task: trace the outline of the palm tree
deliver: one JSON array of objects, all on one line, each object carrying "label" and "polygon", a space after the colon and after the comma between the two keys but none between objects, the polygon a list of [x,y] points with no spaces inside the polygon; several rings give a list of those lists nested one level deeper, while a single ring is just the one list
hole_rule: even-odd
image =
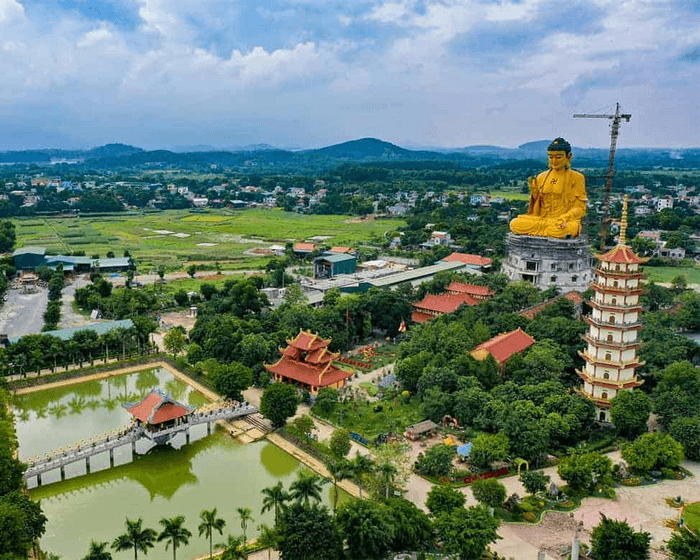
[{"label": "palm tree", "polygon": [[188,529],[184,527],[185,517],[181,515],[171,518],[161,518],[159,522],[164,528],[157,538],[158,542],[163,540],[167,540],[166,545],[166,551],[171,543],[172,544],[173,552],[173,560],[176,560],[176,550],[179,545],[187,545],[192,534]]},{"label": "palm tree", "polygon": [[146,528],[142,529],[142,520],[140,517],[137,521],[132,521],[127,518],[125,523],[126,527],[126,533],[119,536],[115,539],[111,546],[115,551],[122,551],[132,549],[134,550],[134,559],[137,560],[139,551],[147,554],[149,548],[153,548],[157,535],[156,531],[150,528]]},{"label": "palm tree", "polygon": [[219,547],[223,548],[221,556],[221,560],[247,560],[247,554],[245,550],[245,539],[242,537],[234,537],[230,534],[226,543],[221,543],[217,544],[217,548]]},{"label": "palm tree", "polygon": [[346,459],[345,460],[337,461],[330,462],[326,465],[332,480],[334,486],[333,505],[333,512],[335,516],[337,506],[338,496],[338,483],[344,480],[351,478],[353,474],[349,463]]},{"label": "palm tree", "polygon": [[360,500],[362,497],[362,479],[363,475],[371,473],[374,469],[374,463],[370,457],[358,453],[351,462],[352,471],[354,480],[358,486]]},{"label": "palm tree", "polygon": [[248,524],[248,521],[253,521],[252,514],[252,510],[246,506],[242,508],[237,508],[237,512],[240,517],[241,521],[241,527],[243,531],[243,539],[247,544],[247,537],[246,533]]},{"label": "palm tree", "polygon": [[308,506],[311,499],[321,502],[321,486],[327,481],[313,472],[299,471],[297,479],[290,486],[290,497],[294,500],[306,506]]},{"label": "palm tree", "polygon": [[223,533],[223,529],[226,523],[224,519],[217,517],[217,508],[210,511],[203,509],[200,513],[201,524],[198,526],[199,536],[206,535],[210,542],[210,559],[213,557],[213,533],[216,529],[221,536]]},{"label": "palm tree", "polygon": [[259,532],[259,535],[257,540],[257,544],[264,548],[268,548],[268,560],[270,560],[271,556],[271,550],[277,546],[277,535],[276,530],[264,524],[260,524],[257,528]]},{"label": "palm tree", "polygon": [[93,540],[90,544],[89,553],[81,560],[112,560],[112,556],[110,552],[105,549],[109,546],[109,542],[98,542]]},{"label": "palm tree", "polygon": [[281,511],[285,507],[285,503],[290,499],[289,493],[285,491],[282,482],[278,482],[275,486],[262,489],[263,499],[261,513],[264,513],[269,510],[274,510],[275,525],[277,525]]},{"label": "palm tree", "polygon": [[377,470],[381,473],[382,477],[385,487],[385,497],[387,501],[389,498],[389,494],[391,485],[394,479],[398,473],[398,469],[395,465],[388,461],[384,461],[378,466]]}]

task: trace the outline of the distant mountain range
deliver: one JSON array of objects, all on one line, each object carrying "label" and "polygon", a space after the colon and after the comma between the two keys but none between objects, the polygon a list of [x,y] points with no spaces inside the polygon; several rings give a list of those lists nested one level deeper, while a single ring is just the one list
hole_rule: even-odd
[{"label": "distant mountain range", "polygon": [[[171,151],[165,150],[146,151],[137,147],[121,144],[110,144],[88,150],[68,150],[52,149],[0,152],[0,164],[44,164],[59,163],[80,164],[95,168],[109,168],[151,166],[178,166],[219,165],[226,166],[327,168],[344,163],[383,164],[394,162],[437,162],[466,167],[501,165],[511,162],[516,165],[528,165],[528,159],[541,166],[550,140],[529,142],[515,148],[484,145],[478,145],[452,149],[411,150],[375,138],[364,138],[322,148],[297,151],[283,150],[264,144],[245,146],[238,149],[223,150],[208,146],[191,146]],[[700,148],[680,149],[648,148],[622,148],[617,151],[616,165],[620,167],[653,167],[700,168]],[[607,164],[608,148],[574,148],[575,166],[580,167],[599,167]]]}]

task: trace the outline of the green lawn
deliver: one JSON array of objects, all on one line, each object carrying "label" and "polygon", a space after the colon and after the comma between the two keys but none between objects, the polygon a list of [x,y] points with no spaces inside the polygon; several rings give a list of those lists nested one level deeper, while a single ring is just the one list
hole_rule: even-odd
[{"label": "green lawn", "polygon": [[491,191],[490,193],[492,198],[501,196],[507,200],[529,200],[529,194],[516,191],[512,191],[498,190],[496,191]]},{"label": "green lawn", "polygon": [[685,510],[683,515],[685,524],[690,528],[696,531],[700,531],[700,502],[695,502],[686,506]]},{"label": "green lawn", "polygon": [[247,209],[238,211],[218,210],[172,210],[154,213],[134,213],[94,217],[49,218],[17,219],[13,220],[17,228],[17,247],[30,246],[42,246],[52,253],[63,253],[82,250],[89,256],[96,254],[103,256],[110,250],[120,257],[125,249],[130,250],[141,271],[145,272],[160,264],[164,265],[170,270],[182,270],[189,262],[220,262],[223,269],[260,268],[269,259],[244,254],[247,250],[290,241],[301,241],[316,236],[327,236],[326,245],[356,246],[376,238],[383,238],[386,231],[392,231],[403,225],[403,220],[388,219],[363,221],[345,216],[305,215],[284,212],[278,209]]},{"label": "green lawn", "polygon": [[669,283],[674,278],[680,275],[684,275],[690,284],[700,284],[700,267],[695,266],[685,267],[666,267],[646,266],[644,268],[644,272],[649,280],[659,283]]}]

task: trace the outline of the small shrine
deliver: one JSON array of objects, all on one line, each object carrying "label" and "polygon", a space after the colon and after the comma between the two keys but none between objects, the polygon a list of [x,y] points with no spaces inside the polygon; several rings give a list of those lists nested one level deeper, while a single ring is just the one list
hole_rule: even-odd
[{"label": "small shrine", "polygon": [[598,421],[610,422],[610,402],[619,391],[632,389],[641,385],[644,380],[639,380],[635,373],[636,368],[644,364],[637,357],[638,333],[642,326],[640,319],[642,307],[638,299],[642,292],[642,280],[644,276],[639,266],[648,260],[637,256],[626,244],[627,214],[627,198],[625,198],[622,221],[618,245],[603,255],[598,256],[599,264],[595,271],[594,295],[590,302],[592,313],[585,318],[590,327],[584,338],[588,348],[579,353],[586,363],[584,369],[577,372],[585,384],[580,392],[595,403]]},{"label": "small shrine", "polygon": [[345,386],[347,378],[351,377],[353,371],[346,371],[334,366],[333,361],[339,358],[339,353],[333,353],[328,350],[331,339],[323,339],[316,334],[301,330],[294,339],[287,339],[288,346],[284,349],[280,348],[281,358],[273,364],[264,364],[265,368],[272,374],[275,381],[284,382],[292,384],[316,394],[320,388],[327,387],[339,388]]},{"label": "small shrine", "polygon": [[124,406],[132,415],[136,420],[139,425],[143,425],[147,431],[157,431],[182,424],[190,414],[194,412],[195,408],[177,402],[159,388],[155,388],[150,391],[142,400],[136,403],[125,403]]},{"label": "small shrine", "polygon": [[512,331],[500,334],[486,341],[478,346],[469,354],[477,360],[480,361],[486,360],[488,356],[492,356],[498,365],[502,376],[505,371],[506,362],[514,355],[523,352],[535,343],[535,339],[520,328]]}]

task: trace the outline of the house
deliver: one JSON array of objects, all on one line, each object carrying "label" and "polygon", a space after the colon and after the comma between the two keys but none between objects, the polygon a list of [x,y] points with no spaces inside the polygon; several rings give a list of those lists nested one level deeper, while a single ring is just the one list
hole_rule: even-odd
[{"label": "house", "polygon": [[436,423],[431,420],[426,420],[407,427],[405,432],[405,436],[413,441],[414,441],[422,437],[428,436],[434,434],[438,427]]},{"label": "house", "polygon": [[480,361],[485,360],[488,356],[492,356],[499,366],[503,374],[506,362],[514,355],[522,352],[531,346],[535,343],[535,339],[519,328],[515,330],[498,335],[483,343],[478,346],[470,353],[472,357]]},{"label": "house", "polygon": [[317,246],[313,243],[295,243],[293,249],[294,255],[300,258],[305,258],[309,256],[312,252],[316,250]]},{"label": "house", "polygon": [[452,242],[451,236],[448,232],[442,231],[432,231],[430,237],[425,243],[421,244],[424,247],[430,248],[436,246],[449,246]]},{"label": "house", "polygon": [[674,205],[673,197],[666,195],[668,196],[660,197],[656,201],[656,207],[657,213],[664,209],[672,209]]},{"label": "house", "polygon": [[345,385],[348,378],[352,376],[352,371],[347,371],[337,368],[332,362],[339,357],[339,353],[333,353],[328,350],[331,339],[325,340],[309,331],[300,330],[299,334],[293,339],[287,339],[288,346],[280,351],[282,355],[278,361],[273,364],[264,364],[265,368],[271,373],[275,381],[289,383],[307,390],[316,395],[319,389],[325,387],[341,388]]},{"label": "house", "polygon": [[462,305],[472,306],[478,304],[478,300],[468,294],[462,293],[444,293],[442,294],[428,294],[420,301],[413,304],[412,322],[417,323],[425,323],[441,315],[454,312]]},{"label": "house", "polygon": [[484,272],[490,269],[492,264],[492,260],[488,258],[477,255],[454,252],[453,253],[444,258],[441,262],[460,262],[466,265],[467,268]]},{"label": "house", "polygon": [[357,265],[355,256],[347,254],[327,253],[313,260],[314,277],[318,279],[332,278],[340,274],[354,274],[357,269]]},{"label": "house", "polygon": [[335,246],[337,247],[333,247],[328,251],[332,253],[345,254],[353,254],[353,256],[356,252],[355,250],[349,247],[339,246]]},{"label": "house", "polygon": [[663,241],[658,247],[654,253],[654,255],[663,258],[667,258],[675,261],[679,261],[685,258],[686,254],[686,250],[683,248],[667,248],[667,242]]}]

